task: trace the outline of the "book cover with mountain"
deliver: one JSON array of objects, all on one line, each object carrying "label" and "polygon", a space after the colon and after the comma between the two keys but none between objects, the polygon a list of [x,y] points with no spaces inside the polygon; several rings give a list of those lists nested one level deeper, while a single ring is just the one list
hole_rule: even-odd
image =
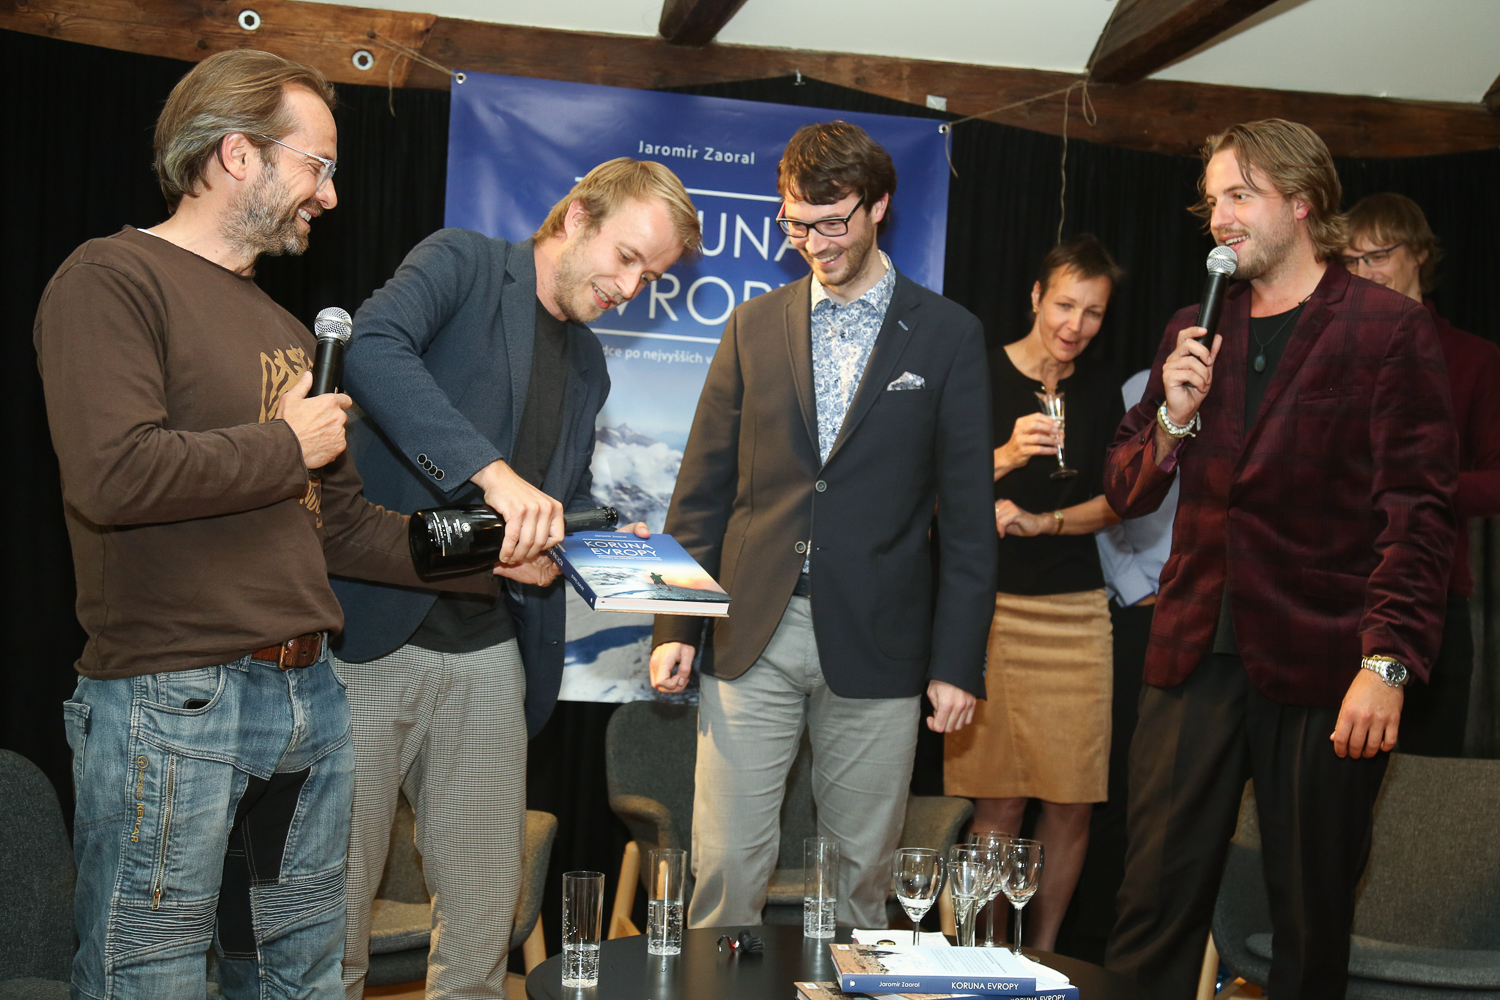
[{"label": "book cover with mountain", "polygon": [[645,522],[654,533],[663,527],[683,455],[681,448],[636,431],[627,422],[616,426],[600,426],[595,431],[595,450],[591,467],[593,496],[598,506],[612,506],[619,510],[622,524],[638,521]]},{"label": "book cover with mountain", "polygon": [[656,534],[645,540],[627,532],[594,531],[568,535],[548,552],[578,593],[595,611],[680,614],[727,617],[730,596],[670,535]]}]

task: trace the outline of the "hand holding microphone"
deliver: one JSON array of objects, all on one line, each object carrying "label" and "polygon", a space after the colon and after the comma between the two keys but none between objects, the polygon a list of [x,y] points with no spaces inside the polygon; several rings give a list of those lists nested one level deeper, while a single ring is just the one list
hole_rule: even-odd
[{"label": "hand holding microphone", "polygon": [[1237,268],[1237,256],[1232,248],[1218,245],[1210,253],[1206,262],[1207,274],[1198,312],[1198,325],[1179,331],[1177,346],[1163,365],[1163,380],[1167,417],[1177,425],[1186,425],[1193,419],[1212,385],[1213,367],[1223,338],[1215,333],[1229,280]]},{"label": "hand holding microphone", "polygon": [[319,313],[315,326],[318,339],[313,368],[304,374],[282,397],[276,416],[286,421],[296,435],[308,469],[317,469],[326,465],[344,451],[346,444],[344,428],[347,420],[345,412],[353,403],[350,397],[336,390],[341,381],[344,349],[352,334],[352,322],[347,311],[337,307],[329,307]]}]

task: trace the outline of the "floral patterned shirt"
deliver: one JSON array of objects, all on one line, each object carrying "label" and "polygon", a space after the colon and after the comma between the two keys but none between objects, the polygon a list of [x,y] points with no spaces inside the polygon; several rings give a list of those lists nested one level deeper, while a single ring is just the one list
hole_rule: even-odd
[{"label": "floral patterned shirt", "polygon": [[[843,424],[847,412],[864,373],[893,295],[896,271],[885,253],[878,250],[887,270],[876,284],[853,302],[841,304],[829,297],[823,285],[814,277],[811,283],[811,349],[818,429],[820,460],[826,463]],[[810,555],[804,562],[803,574],[810,569]]]}]

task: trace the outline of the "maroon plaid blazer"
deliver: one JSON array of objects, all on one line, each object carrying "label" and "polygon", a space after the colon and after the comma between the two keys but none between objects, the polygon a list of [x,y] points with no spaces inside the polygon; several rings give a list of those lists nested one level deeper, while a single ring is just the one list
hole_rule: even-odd
[{"label": "maroon plaid blazer", "polygon": [[1457,445],[1443,355],[1430,317],[1422,305],[1335,266],[1328,267],[1294,328],[1253,424],[1244,426],[1250,298],[1248,285],[1238,282],[1227,295],[1219,331],[1224,337],[1212,388],[1201,409],[1202,428],[1159,467],[1152,459],[1156,411],[1164,399],[1161,370],[1182,328],[1195,324],[1197,307],[1183,308],[1169,322],[1144,397],[1124,419],[1108,457],[1105,492],[1113,509],[1127,518],[1158,508],[1175,473],[1182,476],[1171,554],[1163,567],[1144,680],[1162,688],[1185,681],[1212,646],[1226,574],[1239,649],[1252,682],[1265,696],[1283,704],[1339,706],[1363,655],[1393,655],[1424,680],[1439,644],[1455,526],[1451,503],[1456,484]]}]

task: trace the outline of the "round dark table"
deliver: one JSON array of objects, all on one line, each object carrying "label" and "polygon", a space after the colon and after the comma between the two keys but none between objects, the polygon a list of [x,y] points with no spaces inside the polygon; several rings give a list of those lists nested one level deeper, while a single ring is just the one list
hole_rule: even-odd
[{"label": "round dark table", "polygon": [[[682,954],[669,957],[648,955],[644,935],[601,942],[599,986],[587,989],[564,989],[561,985],[561,955],[553,956],[537,966],[525,980],[528,1000],[796,1000],[795,981],[837,982],[826,940],[803,939],[800,926],[763,926],[751,928],[704,928],[685,930]],[[1147,993],[1131,982],[1090,963],[1027,948],[1027,954],[1067,976],[1080,989],[1080,1000],[1147,1000]],[[716,942],[721,934],[735,935],[744,929],[764,939],[764,953],[736,956],[717,951]],[[841,926],[835,941],[849,941],[850,930]]]}]

